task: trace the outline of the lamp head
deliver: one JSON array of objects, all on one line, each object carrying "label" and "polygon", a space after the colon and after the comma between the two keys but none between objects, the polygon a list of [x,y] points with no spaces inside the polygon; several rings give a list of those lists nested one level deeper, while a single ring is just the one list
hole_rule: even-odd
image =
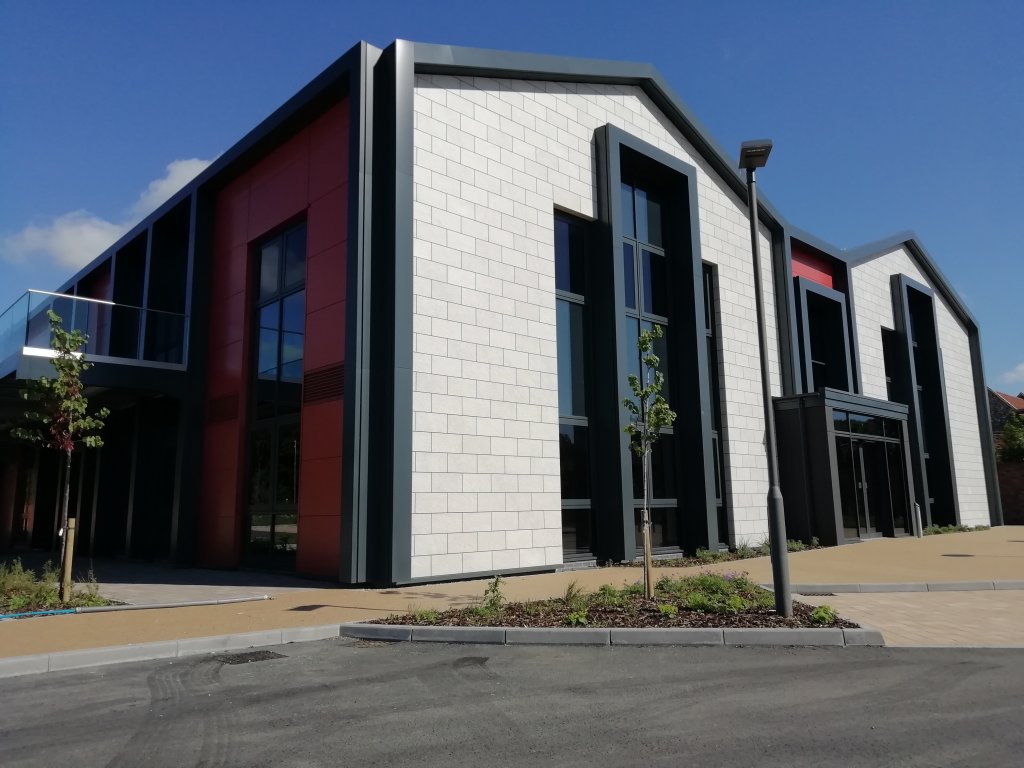
[{"label": "lamp head", "polygon": [[741,145],[740,155],[738,167],[742,169],[755,169],[765,167],[768,157],[773,145],[771,139],[763,139],[761,140],[744,141]]}]

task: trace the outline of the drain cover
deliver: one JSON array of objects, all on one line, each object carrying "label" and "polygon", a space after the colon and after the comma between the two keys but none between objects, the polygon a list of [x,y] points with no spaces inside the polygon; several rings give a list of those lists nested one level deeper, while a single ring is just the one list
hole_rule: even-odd
[{"label": "drain cover", "polygon": [[807,591],[798,593],[803,596],[835,596],[835,593],[829,592],[817,592]]},{"label": "drain cover", "polygon": [[941,556],[947,557],[968,558],[975,556],[971,554],[955,553],[946,553]]},{"label": "drain cover", "polygon": [[231,654],[226,654],[215,657],[218,660],[224,663],[233,665],[244,664],[281,658],[286,658],[284,655],[269,651],[263,650]]}]

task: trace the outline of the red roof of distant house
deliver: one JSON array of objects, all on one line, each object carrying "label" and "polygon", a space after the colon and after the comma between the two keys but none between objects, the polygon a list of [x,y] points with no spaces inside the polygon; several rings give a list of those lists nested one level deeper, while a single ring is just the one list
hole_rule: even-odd
[{"label": "red roof of distant house", "polygon": [[1014,396],[994,390],[991,390],[1012,408],[1018,411],[1024,412],[1024,393],[1022,393],[1018,396]]}]

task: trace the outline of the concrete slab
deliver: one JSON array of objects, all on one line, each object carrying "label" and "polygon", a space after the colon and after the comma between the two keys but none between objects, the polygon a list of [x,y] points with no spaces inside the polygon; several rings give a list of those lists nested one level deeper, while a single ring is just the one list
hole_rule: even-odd
[{"label": "concrete slab", "polygon": [[960,582],[927,582],[927,591],[932,592],[965,591],[987,591],[993,589],[993,581],[964,581]]},{"label": "concrete slab", "polygon": [[724,645],[747,646],[757,645],[772,646],[845,646],[845,641],[842,629],[827,628],[817,629],[783,629],[727,628],[723,630]]},{"label": "concrete slab", "polygon": [[609,645],[609,629],[570,629],[566,630],[555,628],[517,628],[506,628],[506,643],[510,645],[517,644],[577,645]]},{"label": "concrete slab", "polygon": [[377,625],[358,623],[345,623],[340,626],[340,635],[361,639],[385,641],[410,641],[412,637],[412,627],[403,625]]},{"label": "concrete slab", "polygon": [[506,644],[506,629],[499,627],[427,627],[413,626],[411,641],[424,642],[502,644]]},{"label": "concrete slab", "polygon": [[49,654],[34,655],[0,658],[0,678],[47,672],[49,668]]},{"label": "concrete slab", "polygon": [[627,645],[631,646],[642,645],[672,645],[721,646],[724,642],[722,630],[713,628],[655,628],[651,629],[631,628],[612,628],[610,632],[610,645]]},{"label": "concrete slab", "polygon": [[178,654],[178,644],[173,641],[119,646],[51,654],[48,671],[57,671],[128,662],[168,658],[175,658]]}]

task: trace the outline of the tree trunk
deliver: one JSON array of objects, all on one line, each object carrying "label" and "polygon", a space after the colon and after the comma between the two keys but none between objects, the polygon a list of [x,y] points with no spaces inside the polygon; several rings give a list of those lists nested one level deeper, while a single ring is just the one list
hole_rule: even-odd
[{"label": "tree trunk", "polygon": [[[70,577],[73,554],[71,550],[73,546],[73,537],[69,536],[68,527],[68,514],[71,476],[71,454],[69,450],[66,454],[64,485],[62,495],[61,529],[63,533],[60,566],[61,579],[59,596],[62,603],[70,597]],[[65,572],[68,578],[66,582],[64,576]]]},{"label": "tree trunk", "polygon": [[[642,512],[642,526],[644,557],[643,568],[644,574],[645,596],[649,599],[653,599],[654,593],[652,566],[651,520],[649,503],[649,463],[651,451],[650,445],[645,439],[644,454],[642,458],[643,472],[643,482],[644,504]],[[646,437],[646,428],[644,437]]]}]

